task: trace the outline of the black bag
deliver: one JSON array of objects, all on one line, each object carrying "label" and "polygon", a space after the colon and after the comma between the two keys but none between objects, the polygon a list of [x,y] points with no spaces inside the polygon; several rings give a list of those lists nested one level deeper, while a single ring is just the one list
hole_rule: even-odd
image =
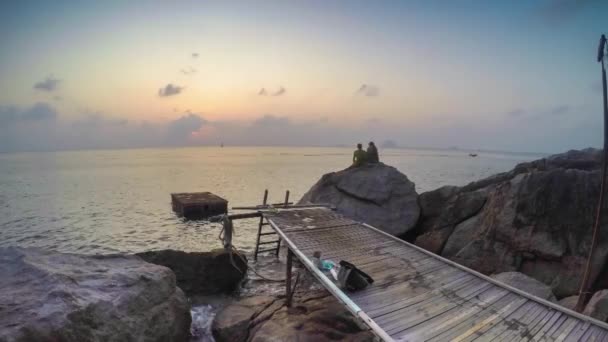
[{"label": "black bag", "polygon": [[338,273],[338,281],[342,288],[351,291],[357,291],[365,288],[374,282],[373,278],[350,263],[346,261],[342,260],[340,263],[340,269]]}]

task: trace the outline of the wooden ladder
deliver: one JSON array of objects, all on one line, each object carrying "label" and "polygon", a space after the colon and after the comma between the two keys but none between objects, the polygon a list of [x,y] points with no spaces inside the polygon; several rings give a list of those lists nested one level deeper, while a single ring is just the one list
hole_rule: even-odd
[{"label": "wooden ladder", "polygon": [[[281,242],[280,238],[274,229],[264,231],[263,227],[271,225],[265,219],[262,214],[259,221],[257,238],[255,251],[254,254],[254,260],[257,261],[258,255],[260,253],[272,251],[274,252],[275,256],[278,256],[280,250]],[[283,204],[286,207],[289,203],[289,196],[290,192],[286,190],[285,200]],[[262,206],[266,206],[268,197],[268,190],[265,190],[264,195],[263,202]],[[277,239],[268,240],[266,241],[262,240],[262,236],[273,236]],[[262,244],[263,246],[270,245],[275,245],[272,247],[261,249]]]}]

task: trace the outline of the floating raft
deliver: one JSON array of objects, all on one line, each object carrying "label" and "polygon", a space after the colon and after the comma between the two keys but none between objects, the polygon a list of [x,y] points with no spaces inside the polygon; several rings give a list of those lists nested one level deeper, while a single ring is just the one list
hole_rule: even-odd
[{"label": "floating raft", "polygon": [[[302,263],[349,311],[363,322],[383,341],[526,341],[600,341],[608,339],[608,324],[570,310],[507,285],[385,233],[369,225],[348,219],[328,209],[302,209],[263,212],[264,216],[288,246],[290,255],[295,255]],[[322,259],[343,260],[351,262],[374,278],[375,282],[364,290],[351,293],[342,291],[331,276],[316,268],[311,259],[315,251],[321,251]]]},{"label": "floating raft", "polygon": [[171,194],[173,211],[179,216],[189,219],[200,219],[227,213],[228,201],[210,192],[200,192],[196,193],[175,193]]}]

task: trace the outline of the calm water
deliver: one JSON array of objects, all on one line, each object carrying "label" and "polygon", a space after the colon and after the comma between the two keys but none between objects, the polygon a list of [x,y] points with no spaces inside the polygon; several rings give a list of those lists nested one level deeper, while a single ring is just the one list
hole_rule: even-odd
[{"label": "calm water", "polygon": [[[265,188],[269,189],[271,202],[279,202],[283,200],[285,190],[290,189],[293,199],[297,200],[325,173],[341,169],[348,165],[352,157],[352,149],[336,148],[205,147],[201,148],[155,149],[99,151],[78,151],[47,153],[0,154],[0,246],[16,245],[42,247],[60,251],[84,253],[131,252],[169,248],[192,251],[219,247],[217,225],[198,222],[184,222],[171,212],[170,192],[211,191],[229,200],[231,206],[259,204]],[[465,151],[419,150],[380,150],[382,161],[396,167],[414,182],[419,193],[449,184],[462,185],[498,172],[507,171],[521,161],[536,159],[541,155],[482,153],[472,159]],[[250,251],[254,246],[256,227],[255,221],[236,221],[235,246]]]}]

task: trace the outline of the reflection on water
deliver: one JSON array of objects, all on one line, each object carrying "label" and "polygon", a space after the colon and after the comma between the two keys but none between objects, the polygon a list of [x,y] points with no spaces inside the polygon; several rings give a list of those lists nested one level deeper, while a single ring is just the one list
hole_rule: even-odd
[{"label": "reflection on water", "polygon": [[[352,150],[343,148],[306,148],[206,147],[199,148],[154,149],[41,153],[0,154],[0,245],[34,246],[68,252],[89,253],[132,252],[169,248],[191,251],[221,247],[217,238],[219,229],[217,225],[200,222],[184,222],[172,214],[169,194],[173,192],[211,191],[229,200],[231,206],[256,204],[260,202],[264,189],[269,188],[271,202],[281,202],[287,189],[291,191],[292,200],[298,200],[322,174],[344,168],[352,159]],[[495,173],[508,170],[520,161],[536,159],[533,155],[479,153],[478,158],[470,158],[467,151],[401,150],[381,150],[381,160],[396,167],[414,181],[418,192],[427,191],[448,184],[461,185]],[[249,251],[253,249],[257,220],[237,221],[234,242],[237,247]]]}]

